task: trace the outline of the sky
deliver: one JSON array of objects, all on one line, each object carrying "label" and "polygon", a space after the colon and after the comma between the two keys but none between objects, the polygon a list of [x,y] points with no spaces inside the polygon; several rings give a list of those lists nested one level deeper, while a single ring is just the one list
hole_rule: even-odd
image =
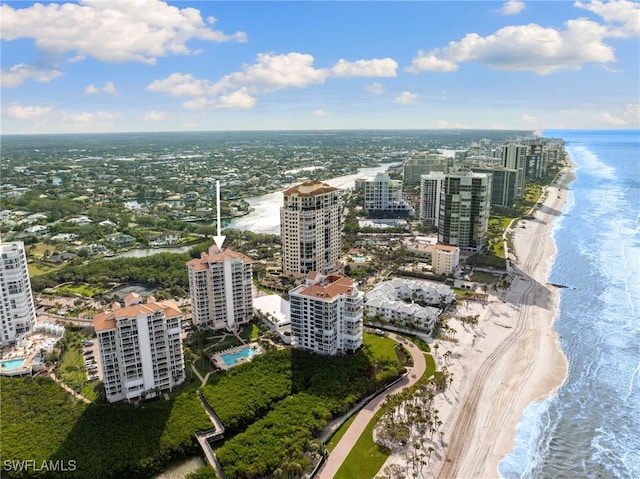
[{"label": "sky", "polygon": [[103,132],[347,129],[521,129],[640,128],[640,3],[625,0],[531,1],[290,1],[286,2],[252,1],[83,0],[75,2],[0,1],[1,134]]}]

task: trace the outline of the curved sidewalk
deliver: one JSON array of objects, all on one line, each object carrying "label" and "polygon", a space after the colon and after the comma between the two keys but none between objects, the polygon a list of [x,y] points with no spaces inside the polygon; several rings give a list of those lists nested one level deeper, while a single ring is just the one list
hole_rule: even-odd
[{"label": "curved sidewalk", "polygon": [[414,365],[408,369],[407,375],[399,382],[384,393],[376,397],[370,402],[359,412],[354,421],[331,453],[316,477],[319,479],[329,479],[333,478],[370,421],[375,413],[379,410],[386,397],[394,394],[416,383],[426,370],[426,362],[424,353],[412,342],[401,336],[393,334],[390,337],[405,346],[413,358]]}]

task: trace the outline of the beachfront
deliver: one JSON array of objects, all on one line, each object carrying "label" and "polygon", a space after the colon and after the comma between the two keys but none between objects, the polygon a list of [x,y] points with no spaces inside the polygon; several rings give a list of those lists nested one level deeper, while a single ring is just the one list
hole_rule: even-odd
[{"label": "beachfront", "polygon": [[[566,377],[567,361],[561,350],[553,324],[558,312],[558,288],[547,283],[556,252],[552,235],[554,218],[559,215],[566,199],[568,185],[574,178],[572,168],[565,168],[558,178],[558,184],[548,186],[546,196],[529,220],[519,220],[513,229],[512,244],[516,250],[510,252],[511,286],[505,290],[489,291],[488,302],[469,301],[458,305],[453,316],[479,315],[478,325],[472,328],[454,320],[449,322],[457,331],[457,343],[443,341],[436,357],[439,369],[445,366],[455,377],[449,389],[435,398],[434,406],[443,422],[445,452],[437,451],[423,471],[423,477],[455,478],[499,478],[498,465],[503,457],[512,451],[516,427],[523,411],[529,403],[554,393]],[[393,453],[380,471],[390,464],[405,464],[399,453]],[[452,351],[450,359],[442,357],[445,350]]]}]

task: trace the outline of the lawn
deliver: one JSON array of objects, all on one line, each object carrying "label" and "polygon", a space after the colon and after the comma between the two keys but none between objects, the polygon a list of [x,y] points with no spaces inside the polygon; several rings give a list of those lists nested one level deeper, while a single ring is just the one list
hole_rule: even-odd
[{"label": "lawn", "polygon": [[387,337],[365,332],[363,335],[363,340],[366,349],[368,347],[372,355],[378,359],[387,359],[391,361],[397,361],[398,358],[395,351],[394,347],[397,343],[393,340]]},{"label": "lawn", "polygon": [[82,346],[80,341],[87,336],[78,332],[67,332],[65,337],[67,344],[66,349],[62,355],[61,360],[56,373],[63,382],[76,391],[79,392],[90,400],[96,400],[98,396],[97,388],[98,382],[89,382],[85,370],[85,365]]},{"label": "lawn", "polygon": [[56,292],[61,294],[72,295],[76,294],[81,296],[90,298],[98,294],[106,292],[108,289],[101,286],[95,285],[91,285],[84,283],[82,284],[64,284],[56,287]]},{"label": "lawn", "polygon": [[376,444],[373,439],[373,431],[377,422],[383,414],[383,410],[379,410],[373,417],[354,446],[333,479],[373,478],[379,471],[391,453],[389,449],[383,446]]},{"label": "lawn", "polygon": [[[372,418],[333,479],[351,479],[355,477],[362,479],[366,479],[373,478],[380,470],[391,453],[389,449],[375,443],[373,439],[373,431],[379,419],[381,418],[385,411],[381,408]],[[421,379],[426,379],[433,375],[436,369],[434,358],[429,354],[425,355],[426,363],[426,369]],[[345,433],[348,427],[345,423],[336,433],[331,440],[333,444],[335,436],[339,436],[332,447],[334,447],[337,442]],[[348,424],[352,423],[350,418]]]},{"label": "lawn", "polygon": [[259,327],[255,323],[251,323],[244,327],[239,333],[240,337],[246,341],[252,341],[258,339],[260,332]]},{"label": "lawn", "polygon": [[29,277],[31,278],[49,273],[60,269],[60,267],[56,267],[43,264],[35,263],[28,263],[28,267]]}]

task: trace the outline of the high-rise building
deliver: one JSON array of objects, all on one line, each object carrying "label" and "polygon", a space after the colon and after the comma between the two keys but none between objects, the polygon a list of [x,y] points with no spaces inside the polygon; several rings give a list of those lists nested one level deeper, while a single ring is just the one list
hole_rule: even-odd
[{"label": "high-rise building", "polygon": [[310,272],[305,283],[295,288],[289,292],[290,302],[290,322],[295,347],[312,351],[319,354],[330,355],[355,351],[362,345],[363,337],[363,295],[350,278],[337,275],[324,276],[316,272]]},{"label": "high-rise building", "polygon": [[484,164],[483,166],[472,166],[471,171],[479,173],[491,174],[491,205],[512,208],[515,203],[517,182],[517,171],[513,169],[509,169],[501,166]]},{"label": "high-rise building", "polygon": [[170,390],[185,380],[185,367],[181,336],[181,323],[182,313],[172,301],[151,302],[132,304],[101,313],[94,317],[93,321],[98,340],[106,399],[110,402],[122,400],[135,400],[155,397],[163,391]]},{"label": "high-rise building", "polygon": [[379,211],[382,212],[391,212],[413,214],[413,208],[403,199],[402,181],[398,180],[391,180],[388,174],[379,172],[376,176],[367,180],[364,184],[364,208],[367,213]]},{"label": "high-rise building", "polygon": [[439,243],[456,246],[463,250],[479,251],[483,248],[487,235],[490,210],[491,186],[491,176],[483,173],[464,172],[445,175],[440,199],[440,209],[438,227],[438,239]]},{"label": "high-rise building", "polygon": [[406,160],[403,165],[403,182],[406,184],[419,184],[421,180],[421,176],[428,174],[433,171],[439,171],[447,173],[449,164],[447,159],[445,156],[438,154],[423,152],[414,152],[411,157]]},{"label": "high-rise building", "polygon": [[36,316],[28,270],[25,250],[23,242],[13,242],[11,243],[0,243],[0,285],[2,292],[0,303],[0,317],[2,324],[2,345],[15,343],[23,335],[34,329]]},{"label": "high-rise building", "polygon": [[516,142],[512,142],[504,145],[502,149],[502,153],[503,167],[516,170],[516,198],[520,198],[524,196],[525,192],[525,184],[527,164],[527,146]]},{"label": "high-rise building", "polygon": [[422,225],[427,227],[432,226],[437,226],[438,224],[440,209],[440,196],[442,189],[442,185],[444,178],[444,173],[440,172],[432,172],[421,177],[420,200],[420,217]]},{"label": "high-rise building", "polygon": [[546,155],[544,155],[544,147],[541,140],[530,140],[527,146],[527,159],[526,174],[528,178],[535,179],[541,179],[546,173]]},{"label": "high-rise building", "polygon": [[248,323],[253,318],[252,289],[252,260],[245,255],[234,251],[228,248],[220,250],[216,245],[212,245],[207,253],[202,253],[201,258],[192,260],[187,263],[188,271],[193,323],[198,326],[235,331],[238,327]]},{"label": "high-rise building", "polygon": [[341,255],[341,210],[339,190],[320,181],[316,180],[298,185],[283,191],[283,205],[280,212],[281,220],[282,267],[283,274],[299,276],[315,271],[325,274],[338,269]]}]

